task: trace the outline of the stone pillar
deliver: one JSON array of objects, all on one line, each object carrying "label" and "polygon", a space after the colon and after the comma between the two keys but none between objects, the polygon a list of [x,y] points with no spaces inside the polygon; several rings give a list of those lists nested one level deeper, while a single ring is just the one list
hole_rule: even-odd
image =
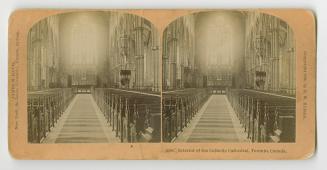
[{"label": "stone pillar", "polygon": [[176,59],[177,41],[176,39],[172,39],[169,43],[170,48],[169,49],[169,71],[168,69],[169,73],[169,89],[175,89],[176,87],[176,74],[177,76],[176,67]]},{"label": "stone pillar", "polygon": [[144,88],[144,49],[143,30],[143,19],[141,18],[136,18],[135,38],[135,49],[136,67],[136,87],[137,89],[141,89]]}]

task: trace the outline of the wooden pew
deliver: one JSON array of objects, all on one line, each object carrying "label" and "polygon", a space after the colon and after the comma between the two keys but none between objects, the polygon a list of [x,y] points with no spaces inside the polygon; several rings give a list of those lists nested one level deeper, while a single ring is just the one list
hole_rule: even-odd
[{"label": "wooden pew", "polygon": [[205,89],[183,89],[185,90],[169,91],[163,93],[163,103],[162,101],[163,107],[163,140],[166,142],[170,142],[174,140],[183,129],[187,126],[198,111],[207,100],[210,95],[209,91]]},{"label": "wooden pew", "polygon": [[52,89],[41,91],[29,92],[28,95],[28,142],[33,143],[40,143],[46,136],[50,131],[52,127],[54,127],[60,117],[69,104],[72,99],[74,94],[70,88],[65,88],[61,89],[57,88],[56,89]]},{"label": "wooden pew", "polygon": [[295,142],[295,98],[291,97],[273,94],[257,91],[245,89],[229,89],[227,93],[228,98],[247,134],[249,139],[253,142]]},{"label": "wooden pew", "polygon": [[116,136],[120,138],[122,142],[159,142],[161,139],[161,118],[160,95],[142,92],[125,90],[121,89],[105,88],[97,88],[92,90],[92,94],[95,99],[101,110],[105,116],[109,125],[111,125],[116,134]]}]

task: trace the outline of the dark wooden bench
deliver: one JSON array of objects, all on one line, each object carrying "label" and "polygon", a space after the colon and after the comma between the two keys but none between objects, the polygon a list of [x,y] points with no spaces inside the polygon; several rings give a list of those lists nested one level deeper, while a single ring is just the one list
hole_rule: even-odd
[{"label": "dark wooden bench", "polygon": [[28,142],[35,143],[39,143],[42,139],[46,137],[47,133],[50,132],[51,128],[55,126],[55,124],[69,104],[72,99],[74,95],[71,88],[66,88],[62,89],[52,89],[41,91],[29,92],[28,95],[28,102],[27,100],[28,106]]},{"label": "dark wooden bench", "polygon": [[295,109],[296,103],[294,97],[284,96],[273,94],[257,91],[245,89],[231,89],[233,90],[228,90],[227,95],[230,102],[247,133],[249,139],[253,142],[295,142]]},{"label": "dark wooden bench", "polygon": [[163,93],[163,103],[162,101],[163,107],[163,140],[166,142],[170,142],[176,138],[179,132],[183,131],[183,130],[189,123],[210,95],[208,89],[183,89],[185,90],[169,91]]},{"label": "dark wooden bench", "polygon": [[159,142],[161,139],[161,118],[160,95],[158,94],[149,93],[134,91],[118,89],[108,88],[98,88],[91,90],[95,100],[104,114],[108,122],[112,127],[116,134],[116,136],[120,138],[122,142]]}]

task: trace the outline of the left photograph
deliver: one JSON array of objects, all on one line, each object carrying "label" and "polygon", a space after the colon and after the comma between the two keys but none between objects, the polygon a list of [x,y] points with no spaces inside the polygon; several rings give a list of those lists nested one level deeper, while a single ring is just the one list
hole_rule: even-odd
[{"label": "left photograph", "polygon": [[27,101],[28,107],[28,143],[136,143],[161,142],[161,68],[159,52],[160,43],[158,31],[149,21],[141,17],[126,13],[106,11],[93,11],[91,12],[71,12],[47,17],[34,24],[28,33],[27,46],[27,83],[28,97]]}]

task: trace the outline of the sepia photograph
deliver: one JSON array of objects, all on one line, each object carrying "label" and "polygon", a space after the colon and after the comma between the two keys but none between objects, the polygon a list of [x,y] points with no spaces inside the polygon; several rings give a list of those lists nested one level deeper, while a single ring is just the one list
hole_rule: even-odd
[{"label": "sepia photograph", "polygon": [[316,152],[316,61],[317,24],[314,12],[307,9],[257,9],[20,9],[12,13],[9,20],[8,35],[8,150],[14,159],[49,160],[63,159],[93,160],[246,160],[300,160],[312,158]]},{"label": "sepia photograph", "polygon": [[158,32],[151,22],[139,16],[121,12],[99,11],[82,11],[78,12],[69,12],[47,17],[35,23],[29,31],[27,41],[27,71],[28,143],[138,143],[161,142],[161,79],[159,49],[160,44]]},{"label": "sepia photograph", "polygon": [[164,32],[162,61],[163,73],[163,106],[162,130],[164,142],[190,143],[296,143],[296,56],[295,40],[292,29],[287,23],[278,17],[254,11],[216,10],[195,13],[179,17],[168,25]]}]

